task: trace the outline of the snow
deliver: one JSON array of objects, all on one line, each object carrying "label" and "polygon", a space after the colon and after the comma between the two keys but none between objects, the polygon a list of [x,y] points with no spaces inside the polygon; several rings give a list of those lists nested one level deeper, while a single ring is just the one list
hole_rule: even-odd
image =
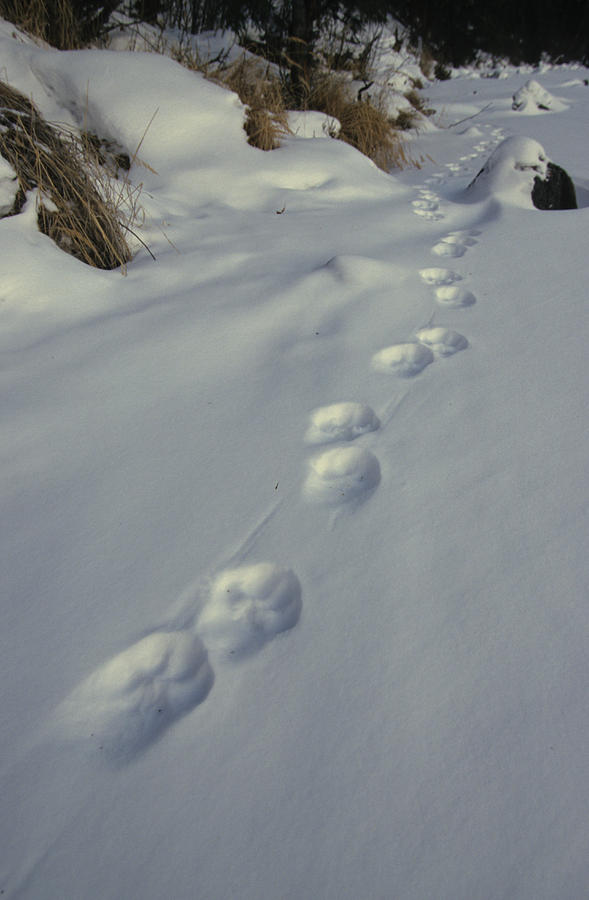
[{"label": "snow", "polygon": [[[507,68],[499,79],[469,69],[426,89],[436,125],[412,141],[423,167],[386,174],[342,142],[295,133],[269,154],[247,145],[238,98],[160,55],[109,50],[61,53],[24,41],[3,24],[0,39],[5,76],[51,119],[75,127],[86,123],[140,157],[130,172],[146,214],[139,232],[157,259],[139,247],[126,275],[89,269],[37,231],[33,195],[20,215],[1,220],[2,477],[3,571],[0,889],[9,898],[315,899],[580,900],[589,880],[588,588],[585,398],[587,394],[586,257],[589,115],[585,68],[556,66],[531,74],[563,107],[530,118],[511,108],[523,72]],[[540,212],[524,199],[542,155],[565,167],[576,184],[580,210]],[[490,178],[468,187],[491,157]]]},{"label": "snow", "polygon": [[478,197],[495,195],[503,198],[505,202],[512,202],[527,207],[533,205],[531,197],[535,177],[545,179],[549,160],[543,147],[536,141],[530,138],[521,136],[512,136],[501,142],[491,155],[470,187],[471,192]]}]

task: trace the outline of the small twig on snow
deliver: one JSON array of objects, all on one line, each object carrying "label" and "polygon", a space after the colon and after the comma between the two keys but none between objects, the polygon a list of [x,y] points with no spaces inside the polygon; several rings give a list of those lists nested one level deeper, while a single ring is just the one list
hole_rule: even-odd
[{"label": "small twig on snow", "polygon": [[487,110],[493,106],[491,102],[484,107],[476,113],[470,116],[464,118],[447,126],[449,129],[463,123],[476,117]]}]

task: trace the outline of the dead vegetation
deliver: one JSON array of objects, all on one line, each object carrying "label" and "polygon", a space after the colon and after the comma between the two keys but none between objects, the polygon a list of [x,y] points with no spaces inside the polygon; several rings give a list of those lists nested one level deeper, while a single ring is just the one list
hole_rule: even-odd
[{"label": "dead vegetation", "polygon": [[213,76],[215,80],[237,93],[241,101],[246,107],[246,114],[244,126],[250,145],[265,151],[275,149],[280,145],[280,138],[289,133],[288,116],[281,81],[273,72],[270,65],[244,55],[242,58],[224,70],[219,71]]},{"label": "dead vegetation", "polygon": [[78,0],[0,0],[0,16],[38,40],[41,40],[61,50],[69,50],[81,48],[100,37],[110,16],[120,4],[120,0],[104,0],[100,3],[78,2]]},{"label": "dead vegetation", "polygon": [[406,152],[403,141],[393,124],[384,111],[368,101],[354,101],[345,108],[340,120],[341,128],[338,137],[372,159],[379,168],[388,171],[392,168],[403,168],[411,162]]},{"label": "dead vegetation", "polygon": [[[326,71],[304,85],[305,109],[324,113],[332,123],[328,132],[330,136],[346,142],[370,158],[382,169],[401,168],[411,164],[399,130],[387,115],[383,104],[368,98],[364,99],[355,96],[348,77]],[[244,54],[242,59],[228,67],[207,73],[207,77],[236,92],[246,107],[245,129],[250,144],[264,150],[270,150],[280,146],[281,139],[290,132],[288,124],[288,110],[296,108],[287,78],[280,76],[270,64]]]},{"label": "dead vegetation", "polygon": [[[136,27],[132,46],[168,55],[190,70],[198,71],[206,78],[237,93],[245,108],[244,128],[249,144],[265,151],[279,147],[284,137],[290,133],[288,110],[312,110],[325,113],[332,125],[328,127],[328,134],[351,145],[370,158],[385,171],[415,164],[406,151],[406,141],[402,131],[414,127],[416,117],[407,112],[395,119],[388,115],[382,96],[370,97],[364,93],[372,83],[366,80],[380,31],[371,37],[366,46],[348,60],[344,52],[344,42],[332,55],[324,53],[323,64],[308,71],[291,56],[283,52],[280,63],[273,63],[246,50],[239,59],[227,64],[228,50],[211,59],[201,57],[191,41],[182,39],[172,44],[162,34]],[[363,73],[366,87],[359,92],[352,87],[351,77]],[[332,71],[333,59],[337,59],[341,72]],[[256,42],[248,41],[249,48],[257,47]],[[414,90],[415,102],[423,102]],[[305,44],[297,39],[293,45]],[[292,73],[297,75],[295,85]]]},{"label": "dead vegetation", "polygon": [[0,16],[15,24],[20,28],[33,36],[61,49],[77,49],[81,44],[81,38],[78,20],[71,0],[23,0],[0,0]]},{"label": "dead vegetation", "polygon": [[377,166],[385,171],[395,168],[403,168],[411,163],[398,129],[388,116],[382,103],[369,98],[359,99],[353,95],[350,84],[345,78],[331,74],[327,74],[316,82],[309,96],[309,108],[323,112],[334,121],[333,136],[353,146],[374,161]]},{"label": "dead vegetation", "polygon": [[[59,247],[85,263],[103,269],[113,269],[126,264],[132,257],[125,235],[138,211],[137,203],[138,189],[133,191],[127,183],[123,191],[114,189],[111,178],[102,166],[95,146],[96,140],[66,132],[45,121],[31,101],[6,83],[0,81],[0,153],[17,175],[15,202],[9,214],[16,214],[24,207],[28,192],[36,191],[37,219],[40,231],[50,237]],[[123,215],[122,204],[128,204]]]},{"label": "dead vegetation", "polygon": [[407,131],[415,128],[416,126],[418,115],[415,109],[411,108],[406,108],[398,111],[395,121],[395,127],[402,131]]}]

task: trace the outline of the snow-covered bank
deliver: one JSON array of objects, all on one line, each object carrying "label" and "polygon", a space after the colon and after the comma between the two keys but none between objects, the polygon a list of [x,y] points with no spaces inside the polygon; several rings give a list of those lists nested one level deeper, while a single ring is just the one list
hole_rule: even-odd
[{"label": "snow-covered bank", "polygon": [[[431,87],[430,99],[446,126],[422,135],[417,148],[437,162],[388,177],[344,143],[294,136],[269,155],[247,146],[237,98],[161,57],[96,51],[66,54],[20,46],[4,31],[0,45],[7,78],[54,120],[81,125],[83,118],[133,152],[153,115],[131,179],[143,182],[147,240],[158,262],[140,250],[126,276],[87,269],[37,232],[31,209],[1,222],[3,621],[2,833],[0,837],[0,891],[25,898],[338,898],[580,900],[588,882],[587,642],[586,471],[588,443],[583,411],[587,393],[585,255],[589,91],[583,70],[558,68],[535,76],[563,108],[530,116],[512,108],[512,96],[529,77],[454,79]],[[512,134],[533,138],[574,177],[582,209],[539,213],[497,192],[473,200],[464,191],[498,142]]]}]

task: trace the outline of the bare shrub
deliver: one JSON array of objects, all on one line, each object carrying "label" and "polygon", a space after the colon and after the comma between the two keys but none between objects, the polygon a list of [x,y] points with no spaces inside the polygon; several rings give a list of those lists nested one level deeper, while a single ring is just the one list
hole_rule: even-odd
[{"label": "bare shrub", "polygon": [[[90,142],[73,134],[69,134],[46,122],[31,101],[7,84],[0,82],[0,153],[17,173],[18,189],[12,213],[18,213],[24,204],[27,191],[37,189],[37,220],[40,231],[53,239],[59,247],[87,264],[104,269],[112,269],[126,264],[132,257],[124,233],[125,226],[121,220],[122,192],[114,193],[109,176],[101,172],[98,157],[90,151]],[[130,202],[136,207],[137,192]]]},{"label": "bare shrub", "polygon": [[435,66],[434,71],[434,77],[438,80],[442,81],[451,79],[452,75],[451,70],[446,66],[442,63],[438,62]]}]

